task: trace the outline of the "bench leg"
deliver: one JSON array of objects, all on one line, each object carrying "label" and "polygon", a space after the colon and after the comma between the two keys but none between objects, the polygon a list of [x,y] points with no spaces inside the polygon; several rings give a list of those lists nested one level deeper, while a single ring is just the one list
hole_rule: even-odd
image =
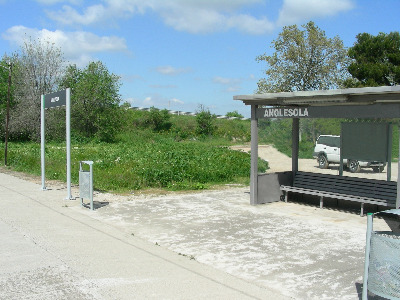
[{"label": "bench leg", "polygon": [[364,203],[361,203],[361,207],[360,216],[363,217],[364,213]]},{"label": "bench leg", "polygon": [[320,209],[324,208],[323,207],[323,196],[320,196]]},{"label": "bench leg", "polygon": [[285,203],[287,203],[288,195],[288,191],[285,191],[285,196],[284,200],[285,198]]}]

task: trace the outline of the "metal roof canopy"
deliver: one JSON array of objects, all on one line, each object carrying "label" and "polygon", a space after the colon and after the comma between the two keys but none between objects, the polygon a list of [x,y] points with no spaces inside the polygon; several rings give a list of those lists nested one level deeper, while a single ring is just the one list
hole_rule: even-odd
[{"label": "metal roof canopy", "polygon": [[[272,93],[246,95],[238,95],[233,97],[233,99],[243,101],[244,105],[251,105],[251,164],[250,193],[251,195],[250,204],[254,205],[258,203],[258,118],[293,118],[292,131],[292,172],[298,171],[299,131],[299,118],[400,118],[400,86],[389,86],[357,88],[330,90],[304,91]],[[396,208],[400,207],[400,159],[399,161],[397,188],[397,195]]]},{"label": "metal roof canopy", "polygon": [[354,104],[357,105],[365,105],[377,103],[400,103],[400,86],[383,86],[379,87],[354,88],[331,90],[304,91],[289,92],[271,93],[247,95],[240,95],[232,97],[235,100],[241,100],[247,105],[264,105],[273,106],[296,105],[319,106],[344,105]]}]

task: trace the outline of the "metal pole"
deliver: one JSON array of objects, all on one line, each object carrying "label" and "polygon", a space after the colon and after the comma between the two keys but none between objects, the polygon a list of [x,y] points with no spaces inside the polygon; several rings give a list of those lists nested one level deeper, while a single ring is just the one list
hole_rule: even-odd
[{"label": "metal pole", "polygon": [[70,130],[70,88],[67,88],[66,91],[66,142],[67,170],[67,190],[68,194],[66,200],[72,199],[71,190],[71,151]]},{"label": "metal pole", "polygon": [[12,63],[9,63],[9,68],[8,87],[7,101],[6,114],[5,135],[5,147],[4,162],[5,166],[7,166],[7,162],[8,144],[8,136],[9,118],[10,103],[11,85],[12,66]]},{"label": "metal pole", "polygon": [[292,165],[293,179],[295,175],[295,174],[298,170],[298,165],[299,147],[299,135],[300,123],[299,125],[300,119],[298,118],[293,118],[292,121]]},{"label": "metal pole", "polygon": [[45,181],[45,108],[44,110],[45,102],[45,96],[43,95],[41,95],[41,170],[42,184],[42,188],[41,188],[43,191],[46,190]]},{"label": "metal pole", "polygon": [[[397,183],[397,194],[395,208],[400,208],[400,159],[398,159],[398,166]],[[400,138],[399,140],[399,158],[400,156]],[[398,131],[400,135],[400,126],[399,124]]]},{"label": "metal pole", "polygon": [[90,163],[90,176],[89,174],[90,178],[90,209],[93,210],[94,210],[93,203],[93,163]]},{"label": "metal pole", "polygon": [[339,172],[339,176],[343,176],[343,168],[344,170],[343,161],[342,149],[343,141],[343,134],[342,129],[341,127],[340,143],[339,152],[340,150],[340,161]]},{"label": "metal pole", "polygon": [[367,300],[368,298],[368,274],[370,255],[370,250],[371,238],[373,223],[373,214],[368,212],[367,217],[367,229],[366,238],[365,259],[364,272],[363,285],[362,296],[362,300]]},{"label": "metal pole", "polygon": [[83,169],[82,165],[82,161],[80,161],[79,164],[79,192],[80,190],[79,196],[81,200],[81,204],[82,208],[84,206],[83,201],[83,199],[81,191],[81,178],[83,175],[82,173]]},{"label": "metal pole", "polygon": [[387,158],[388,162],[387,167],[387,181],[391,181],[391,165],[392,147],[392,125],[390,122],[388,125],[388,130],[387,135],[388,139],[387,148]]},{"label": "metal pole", "polygon": [[256,117],[256,112],[258,105],[251,105],[251,163],[250,186],[250,205],[256,205],[258,201],[258,121]]}]

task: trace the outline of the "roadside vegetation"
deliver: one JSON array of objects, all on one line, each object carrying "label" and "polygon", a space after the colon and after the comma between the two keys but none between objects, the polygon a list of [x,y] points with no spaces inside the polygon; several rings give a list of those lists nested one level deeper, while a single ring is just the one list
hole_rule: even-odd
[{"label": "roadside vegetation", "polygon": [[[72,170],[71,174],[73,183],[78,183],[79,161],[84,160],[94,160],[94,189],[117,192],[129,192],[135,190],[154,188],[161,188],[171,190],[191,190],[206,189],[219,184],[249,184],[250,157],[248,153],[230,150],[227,146],[237,143],[247,143],[250,138],[250,122],[241,120],[218,120],[212,115],[213,136],[199,133],[199,117],[189,116],[172,116],[163,111],[153,109],[149,112],[121,108],[120,115],[124,121],[123,128],[112,143],[93,139],[74,136],[72,140],[71,151]],[[40,176],[40,144],[32,141],[9,142],[8,159],[8,166],[14,170]],[[46,179],[66,181],[66,174],[65,170],[66,156],[65,141],[52,141],[46,143]],[[260,172],[264,172],[268,167],[267,162],[260,160],[259,164]],[[4,144],[0,144],[0,159],[4,159]]]}]

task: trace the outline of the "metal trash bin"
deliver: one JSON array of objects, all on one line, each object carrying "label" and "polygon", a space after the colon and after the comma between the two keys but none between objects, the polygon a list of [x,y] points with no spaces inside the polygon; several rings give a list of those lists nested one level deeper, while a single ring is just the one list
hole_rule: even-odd
[{"label": "metal trash bin", "polygon": [[[81,205],[84,206],[83,199],[89,199],[90,201],[90,209],[94,211],[93,202],[93,161],[80,161],[79,178],[79,196],[81,199]],[[83,164],[87,164],[90,168],[89,171],[83,169]]]},{"label": "metal trash bin", "polygon": [[393,209],[374,214],[382,217],[391,229],[391,231],[373,231],[373,214],[368,214],[367,235],[364,274],[363,290],[362,299],[367,300],[367,295],[369,291],[376,295],[389,299],[400,299],[400,209]]}]

